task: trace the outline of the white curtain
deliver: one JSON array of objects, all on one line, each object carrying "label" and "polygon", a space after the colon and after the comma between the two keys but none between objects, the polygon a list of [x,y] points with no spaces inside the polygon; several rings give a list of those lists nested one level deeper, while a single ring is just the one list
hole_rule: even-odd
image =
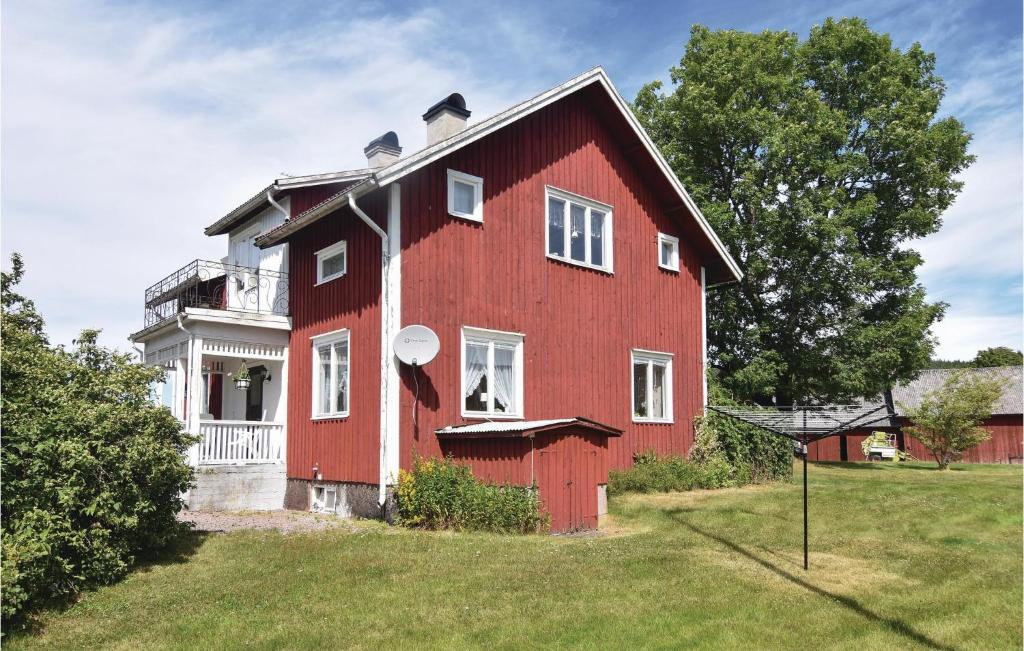
[{"label": "white curtain", "polygon": [[[494,383],[495,387],[495,411],[511,412],[515,411],[514,399],[515,395],[515,387],[514,366],[515,350],[503,348],[496,346],[494,351],[495,365],[494,373],[495,377]],[[499,401],[503,407],[499,408]]]},{"label": "white curtain", "polygon": [[665,414],[665,384],[664,379],[665,371],[665,367],[657,364],[652,364],[652,411],[650,416],[654,418],[664,418]]},{"label": "white curtain", "polygon": [[464,377],[465,397],[472,395],[476,390],[487,371],[487,353],[488,349],[486,345],[467,343],[464,367]]},{"label": "white curtain", "polygon": [[320,400],[319,414],[327,414],[331,412],[331,345],[325,345],[318,348],[319,358]]}]

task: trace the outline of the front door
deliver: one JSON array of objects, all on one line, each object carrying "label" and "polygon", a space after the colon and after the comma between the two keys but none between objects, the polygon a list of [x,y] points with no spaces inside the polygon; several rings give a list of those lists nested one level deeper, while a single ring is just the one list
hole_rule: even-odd
[{"label": "front door", "polygon": [[250,370],[251,381],[246,394],[246,420],[251,421],[260,421],[264,420],[263,400],[263,388],[268,372],[264,366],[256,366]]}]

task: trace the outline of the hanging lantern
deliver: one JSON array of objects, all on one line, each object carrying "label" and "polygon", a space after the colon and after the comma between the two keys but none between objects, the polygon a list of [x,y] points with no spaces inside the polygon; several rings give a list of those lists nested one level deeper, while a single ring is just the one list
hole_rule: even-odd
[{"label": "hanging lantern", "polygon": [[247,390],[251,383],[251,378],[245,361],[243,360],[238,371],[234,376],[233,381],[236,389],[241,390]]}]

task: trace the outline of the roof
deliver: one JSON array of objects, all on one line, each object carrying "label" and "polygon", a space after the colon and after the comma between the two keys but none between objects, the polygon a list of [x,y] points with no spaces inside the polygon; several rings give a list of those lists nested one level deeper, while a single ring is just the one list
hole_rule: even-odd
[{"label": "roof", "polygon": [[490,421],[459,426],[449,426],[436,430],[436,435],[440,438],[523,438],[539,432],[563,429],[570,427],[583,428],[607,436],[622,436],[622,430],[580,417],[526,421]]},{"label": "roof", "polygon": [[271,184],[264,188],[209,226],[204,231],[205,235],[212,236],[224,234],[230,231],[243,220],[265,209],[270,205],[267,197],[268,193],[275,194],[283,190],[335,183],[347,183],[348,188],[354,183],[367,177],[371,173],[369,169],[352,170],[275,179]]},{"label": "roof", "polygon": [[915,408],[919,406],[925,394],[942,388],[946,381],[955,373],[964,372],[975,375],[994,378],[1001,382],[1003,390],[992,411],[996,415],[1015,415],[1024,413],[1024,366],[1005,366],[1001,367],[959,369],[955,368],[922,370],[917,379],[897,386],[892,389],[892,396],[897,413],[904,413],[904,407]]},{"label": "roof", "polygon": [[742,272],[659,151],[633,114],[624,98],[619,94],[602,68],[598,66],[506,110],[468,127],[448,138],[384,167],[371,171],[358,183],[342,191],[319,205],[291,218],[282,225],[259,236],[255,243],[263,249],[277,244],[294,232],[347,204],[349,194],[356,198],[395,181],[443,157],[582,89],[596,87],[602,89],[642,146],[646,150],[680,202],[692,216],[698,229],[721,262],[720,269],[713,270],[711,282],[730,282],[742,278]]}]

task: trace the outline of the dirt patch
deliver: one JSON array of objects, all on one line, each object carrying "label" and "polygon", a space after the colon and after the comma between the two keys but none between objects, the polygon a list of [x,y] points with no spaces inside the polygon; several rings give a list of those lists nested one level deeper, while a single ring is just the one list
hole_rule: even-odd
[{"label": "dirt patch", "polygon": [[243,530],[276,530],[286,534],[322,531],[328,529],[343,528],[354,529],[352,522],[336,516],[313,513],[281,510],[260,512],[192,511],[179,512],[177,519],[182,522],[192,523],[197,531],[216,533],[224,533]]}]

